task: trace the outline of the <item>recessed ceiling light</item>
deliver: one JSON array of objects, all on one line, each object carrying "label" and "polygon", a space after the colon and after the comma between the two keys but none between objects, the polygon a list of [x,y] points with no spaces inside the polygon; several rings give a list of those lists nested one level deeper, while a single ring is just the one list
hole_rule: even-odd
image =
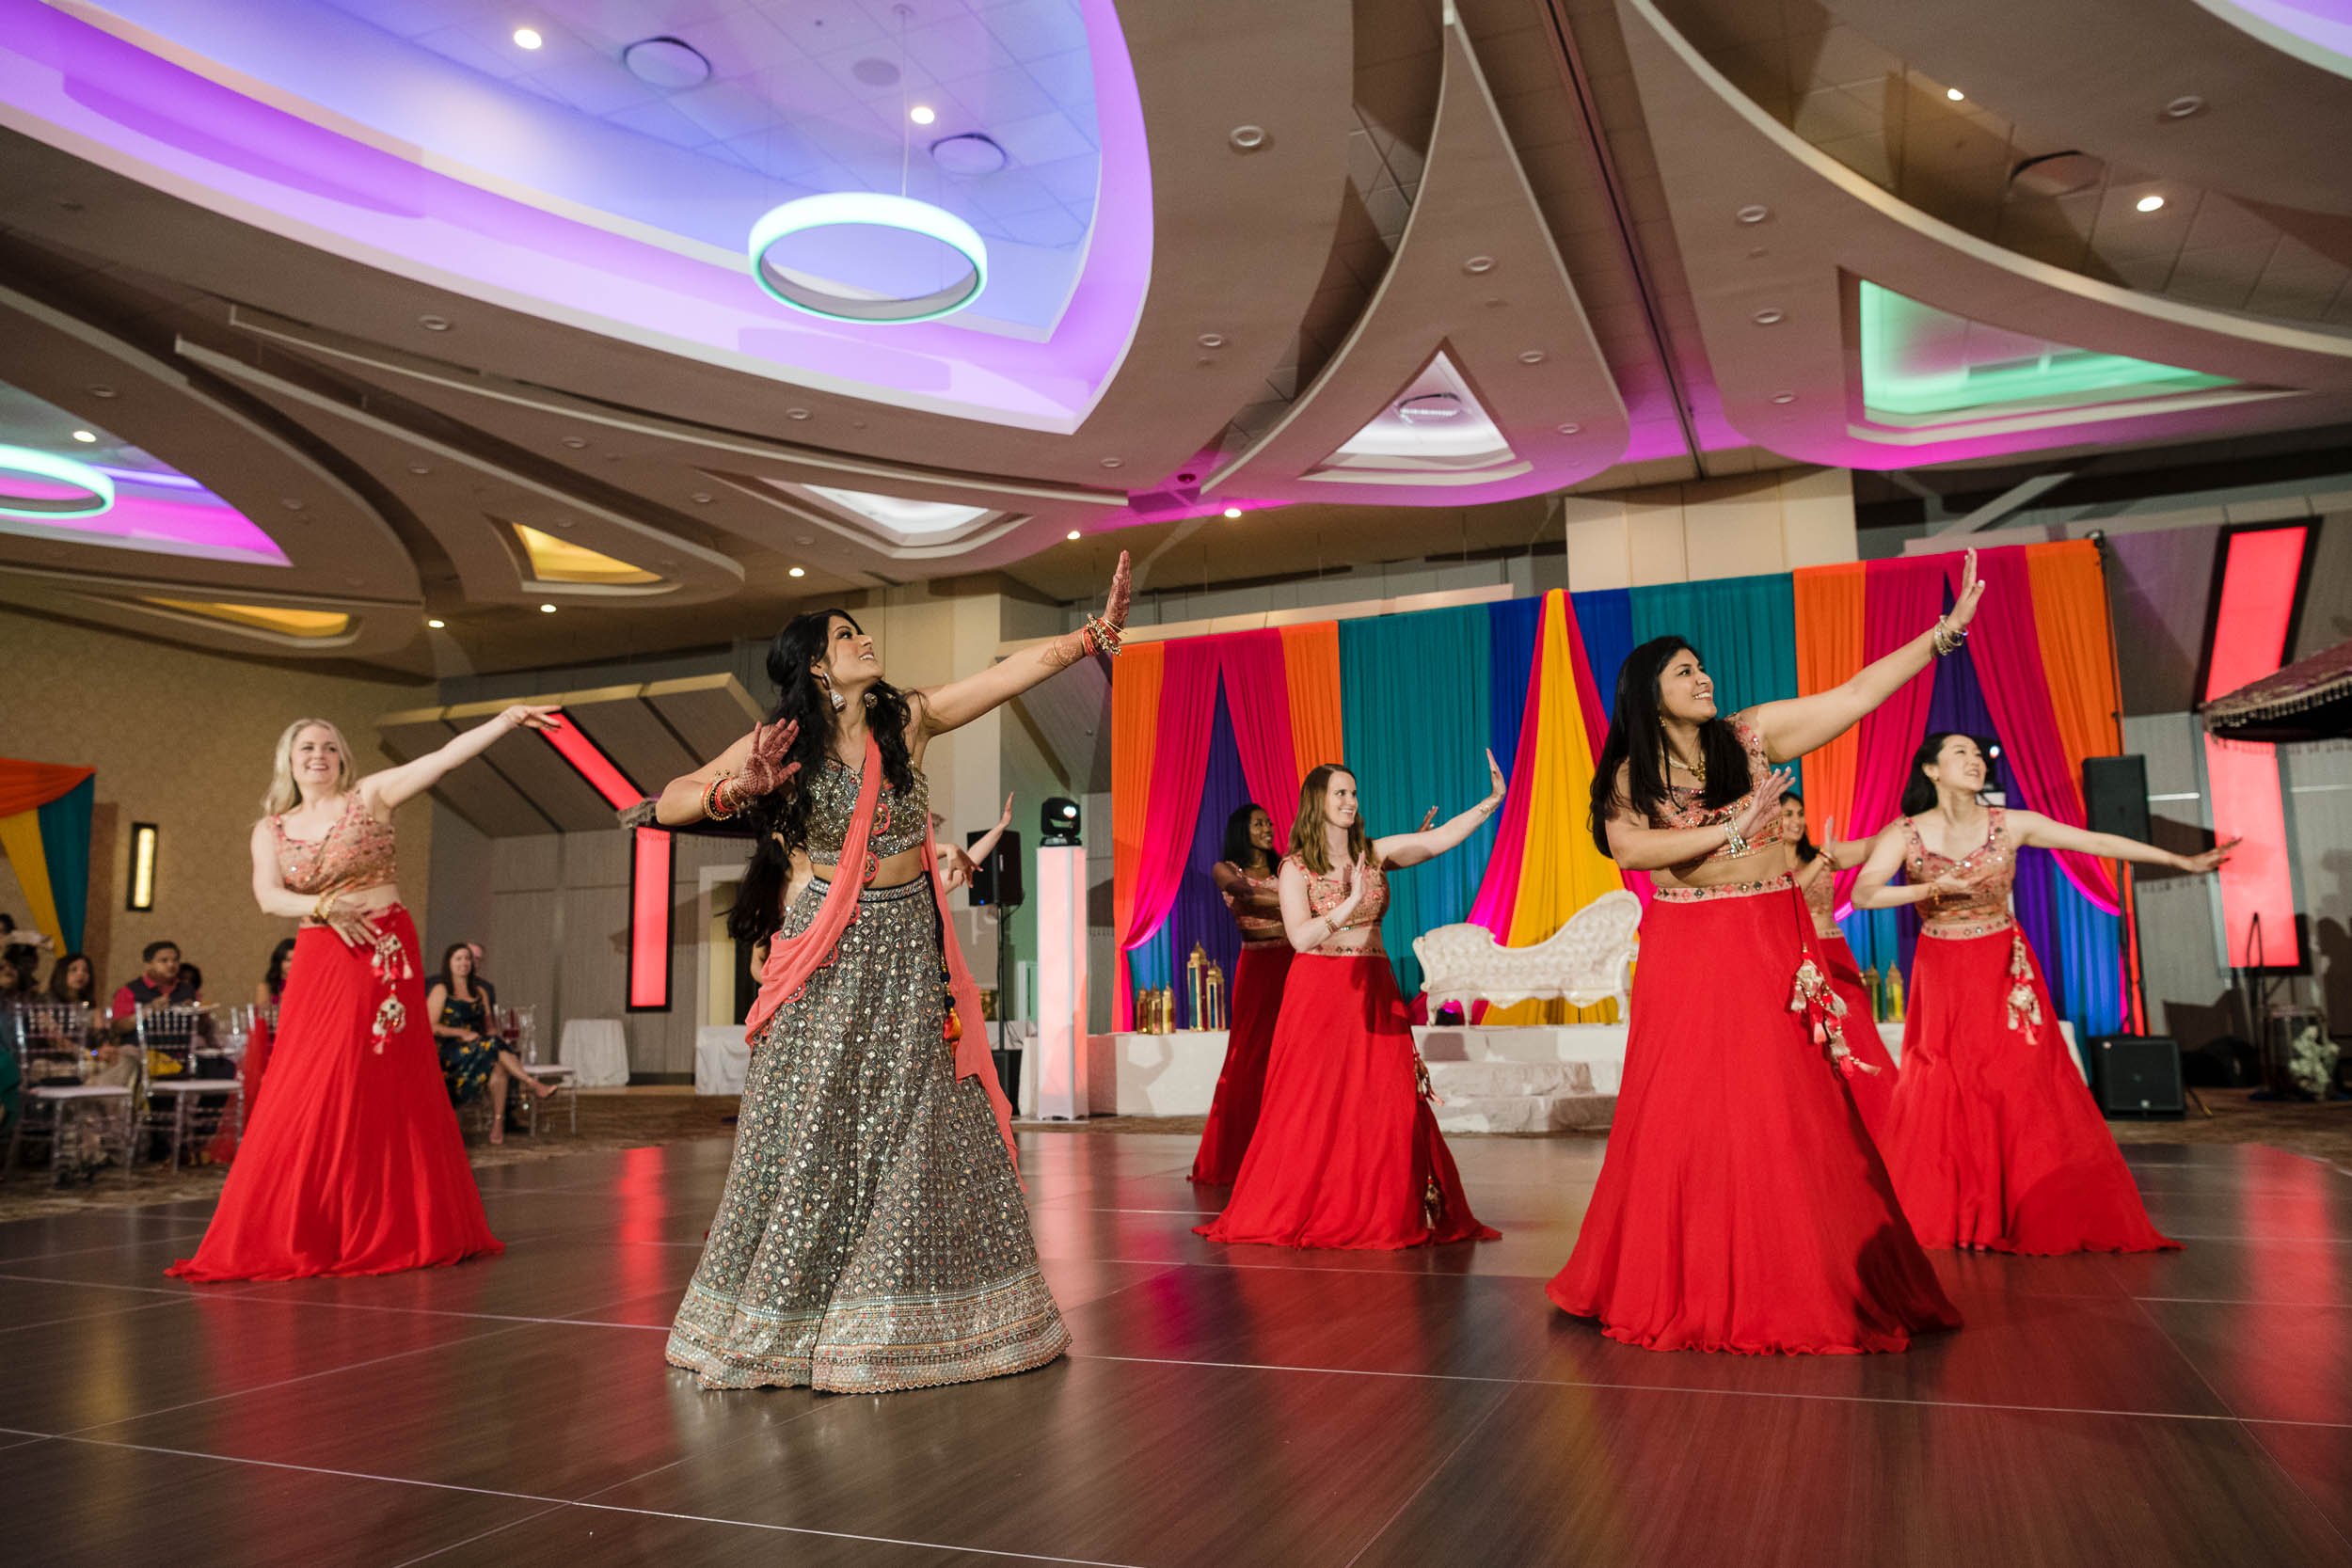
[{"label": "recessed ceiling light", "polygon": [[640,80],[663,91],[679,91],[698,87],[708,81],[713,71],[709,60],[693,47],[672,36],[645,38],[630,44],[622,51],[621,59],[626,69]]},{"label": "recessed ceiling light", "polygon": [[805,576],[805,568],[796,565],[789,568],[787,575],[794,578],[800,578]]},{"label": "recessed ceiling light", "polygon": [[1957,103],[1964,101],[1965,95],[1962,89],[1955,87],[1948,87],[1946,93],[1947,100]]},{"label": "recessed ceiling light", "polygon": [[1396,405],[1397,416],[1407,424],[1442,421],[1457,418],[1464,412],[1461,397],[1450,391],[1437,391],[1419,394],[1402,400]]},{"label": "recessed ceiling light", "polygon": [[912,122],[918,125],[929,125],[934,122],[937,117],[935,111],[928,105],[916,104],[910,109],[909,116]]},{"label": "recessed ceiling light", "polygon": [[299,498],[281,498],[281,504],[286,511],[293,512],[297,512],[303,509],[304,503]]},{"label": "recessed ceiling light", "polygon": [[587,444],[585,439],[575,436],[562,437],[562,445],[566,448],[576,450],[584,449]]},{"label": "recessed ceiling light", "polygon": [[1792,391],[1780,391],[1772,394],[1770,400],[1772,404],[1785,405],[1793,403],[1797,395]]},{"label": "recessed ceiling light", "polygon": [[1543,351],[1531,349],[1521,352],[1518,356],[1521,363],[1532,365],[1541,363],[1546,356]]},{"label": "recessed ceiling light", "polygon": [[714,499],[712,493],[703,492],[696,492],[691,494],[691,499],[698,504],[710,504]]},{"label": "recessed ceiling light", "polygon": [[2152,194],[2141,198],[2136,202],[2136,207],[2138,212],[2145,214],[2161,210],[2166,205],[2165,197]]},{"label": "recessed ceiling light", "polygon": [[1222,334],[1215,332],[1205,332],[1199,335],[1197,341],[1200,347],[1213,350],[1222,347],[1226,341]]},{"label": "recessed ceiling light", "polygon": [[986,135],[976,132],[965,132],[942,137],[930,143],[929,150],[936,166],[946,174],[961,177],[975,177],[998,172],[1009,166],[1009,156],[1001,145]]},{"label": "recessed ceiling light", "polygon": [[542,35],[535,29],[527,26],[516,28],[512,35],[514,42],[519,47],[526,50],[536,50],[542,47],[544,40]]},{"label": "recessed ceiling light", "polygon": [[102,384],[89,386],[86,389],[89,395],[101,399],[114,399],[118,394],[113,387]]},{"label": "recessed ceiling light", "polygon": [[412,474],[421,475],[428,474],[431,470],[429,465],[419,462],[413,462],[406,465],[407,471]]},{"label": "recessed ceiling light", "polygon": [[539,607],[542,613],[551,614],[556,612],[557,607],[550,603],[542,603]]},{"label": "recessed ceiling light", "polygon": [[433,629],[444,629],[447,622],[438,618],[428,618],[426,625]]},{"label": "recessed ceiling light", "polygon": [[1240,518],[1244,515],[1241,507],[1230,506],[1223,510],[1223,516],[1229,520]]},{"label": "recessed ceiling light", "polygon": [[1769,308],[1753,313],[1752,320],[1757,325],[1776,325],[1785,318],[1781,309]]},{"label": "recessed ceiling light", "polygon": [[807,420],[811,416],[810,410],[803,407],[792,407],[786,410],[787,418],[793,420]]},{"label": "recessed ceiling light", "polygon": [[1756,225],[1766,221],[1771,215],[1770,207],[1759,203],[1752,203],[1739,208],[1735,214],[1738,221],[1744,225]]},{"label": "recessed ceiling light", "polygon": [[447,318],[431,313],[418,317],[418,325],[425,330],[437,332],[445,332],[451,329],[452,324]]},{"label": "recessed ceiling light", "polygon": [[96,435],[88,430],[76,430],[72,433],[72,437],[74,441],[87,444],[95,443],[98,438]]},{"label": "recessed ceiling light", "polygon": [[1100,466],[1107,469],[1115,469],[1123,466],[1123,460],[1117,457],[1106,457],[1100,460]]},{"label": "recessed ceiling light", "polygon": [[1080,531],[1073,530],[1068,532],[1066,536],[1067,540],[1074,542],[1079,540],[1082,536]]},{"label": "recessed ceiling light", "polygon": [[2166,118],[2178,119],[2191,117],[2202,111],[2206,103],[2200,95],[2188,94],[2174,99],[2165,105],[2163,113]]},{"label": "recessed ceiling light", "polygon": [[1558,433],[1565,435],[1575,435],[1581,432],[1581,424],[1574,422],[1563,422],[1556,427]]},{"label": "recessed ceiling light", "polygon": [[1494,260],[1488,256],[1481,255],[1470,258],[1463,264],[1463,271],[1472,275],[1482,275],[1492,270],[1495,264]]},{"label": "recessed ceiling light", "polygon": [[1263,127],[1253,124],[1245,124],[1234,128],[1229,135],[1229,142],[1237,151],[1248,152],[1258,150],[1268,143],[1268,135]]}]

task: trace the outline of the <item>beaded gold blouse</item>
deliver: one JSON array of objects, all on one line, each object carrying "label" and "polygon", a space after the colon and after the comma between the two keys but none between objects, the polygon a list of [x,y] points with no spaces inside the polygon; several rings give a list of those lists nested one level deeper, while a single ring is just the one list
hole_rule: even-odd
[{"label": "beaded gold blouse", "polygon": [[[1369,942],[1362,948],[1329,949],[1345,953],[1384,953],[1378,927],[1390,901],[1384,868],[1375,863],[1363,873],[1366,879],[1364,895],[1350,917],[1331,934],[1370,927]],[[1348,895],[1338,869],[1320,875],[1307,868],[1295,855],[1285,859],[1298,865],[1304,875],[1310,910],[1315,915],[1325,915],[1345,901]],[[1327,950],[1321,943],[1314,951]]]},{"label": "beaded gold blouse", "polygon": [[[1730,721],[1747,757],[1750,789],[1728,806],[1710,809],[1702,804],[1703,790],[1668,784],[1668,803],[1651,812],[1653,826],[1663,829],[1687,829],[1720,825],[1737,820],[1751,807],[1756,787],[1771,770],[1760,734],[1741,717]],[[1783,841],[1777,815],[1765,821],[1756,835],[1747,840],[1750,851]],[[1702,863],[1734,859],[1727,844],[1706,856]]]},{"label": "beaded gold blouse", "polygon": [[283,813],[270,817],[280,879],[286,890],[308,897],[359,890],[393,882],[396,878],[395,838],[390,823],[378,821],[355,789],[345,793],[343,810],[324,838],[313,841],[295,839],[285,833]]},{"label": "beaded gold blouse", "polygon": [[[1279,916],[1248,911],[1230,895],[1226,902],[1246,946],[1286,942],[1283,924]],[[1270,895],[1279,884],[1276,877],[1252,877],[1245,873],[1237,873],[1236,881],[1250,890]]]},{"label": "beaded gold blouse", "polygon": [[1932,897],[1917,905],[1922,936],[1948,939],[1973,938],[2007,929],[2014,924],[2008,906],[2014,875],[2014,856],[2005,839],[2005,810],[1991,806],[1986,840],[1957,861],[1927,848],[1912,817],[1904,819],[1909,841],[1905,863],[1906,878],[1915,885],[1926,885],[1948,875],[1969,884],[1964,895]]}]

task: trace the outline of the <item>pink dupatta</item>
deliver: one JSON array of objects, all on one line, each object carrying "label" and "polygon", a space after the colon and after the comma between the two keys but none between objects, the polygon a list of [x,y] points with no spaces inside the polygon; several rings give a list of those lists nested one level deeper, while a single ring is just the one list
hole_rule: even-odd
[{"label": "pink dupatta", "polygon": [[[772,939],[759,992],[747,1017],[746,1042],[755,1046],[758,1034],[784,1005],[798,998],[815,974],[834,961],[841,935],[856,916],[864,881],[848,874],[849,868],[864,866],[882,784],[880,748],[869,733],[853,814],[833,880],[812,926],[798,937]],[[956,1049],[956,1076],[979,1078],[1016,1172],[1018,1161],[1010,1128],[1011,1109],[999,1085],[984,1029],[977,988],[954,938],[933,832],[927,824],[925,845],[955,1012],[961,1029]]]}]

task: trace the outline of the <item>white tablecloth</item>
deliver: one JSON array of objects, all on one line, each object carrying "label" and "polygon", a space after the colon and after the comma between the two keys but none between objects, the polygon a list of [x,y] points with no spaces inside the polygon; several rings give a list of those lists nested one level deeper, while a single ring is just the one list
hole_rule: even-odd
[{"label": "white tablecloth", "polygon": [[557,1059],[576,1070],[580,1087],[618,1086],[628,1084],[630,1069],[622,1021],[606,1019],[574,1019],[565,1021]]},{"label": "white tablecloth", "polygon": [[751,1053],[741,1024],[704,1025],[697,1031],[695,1067],[695,1092],[699,1095],[736,1095],[741,1092]]}]

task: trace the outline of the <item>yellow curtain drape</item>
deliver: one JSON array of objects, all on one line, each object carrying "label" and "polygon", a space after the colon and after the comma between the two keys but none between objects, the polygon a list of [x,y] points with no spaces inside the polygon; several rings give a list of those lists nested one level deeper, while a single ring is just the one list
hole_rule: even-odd
[{"label": "yellow curtain drape", "polygon": [[0,852],[9,863],[25,897],[33,924],[63,950],[64,935],[48,870],[47,855],[42,846],[37,810],[27,810],[0,818]]},{"label": "yellow curtain drape", "polygon": [[[1115,942],[1124,936],[1134,914],[1137,873],[1144,846],[1166,656],[1165,643],[1136,643],[1112,664],[1112,714],[1113,915]],[[1124,949],[1114,952],[1115,1028],[1128,1028],[1132,1019],[1132,986]]]},{"label": "yellow curtain drape", "polygon": [[[1556,589],[1547,594],[1537,644],[1541,673],[1534,762],[1528,802],[1527,832],[1506,945],[1530,946],[1553,935],[1569,917],[1599,895],[1624,887],[1616,865],[1596,848],[1585,831],[1583,812],[1594,776],[1594,751],[1576,689],[1565,593]],[[1491,1010],[1484,1021],[1489,1024],[1613,1022],[1614,1003],[1575,1009],[1561,1002],[1531,1002]]]},{"label": "yellow curtain drape", "polygon": [[[1798,689],[1800,696],[1831,689],[1858,673],[1865,663],[1865,565],[1859,562],[1797,570],[1792,575]],[[1819,843],[1822,822],[1835,818],[1838,830],[1849,836],[1861,739],[1858,725],[1802,758],[1802,779],[1809,827]]]},{"label": "yellow curtain drape", "polygon": [[1344,762],[1338,623],[1320,622],[1279,628],[1288,686],[1294,752],[1301,777],[1317,765]]}]

